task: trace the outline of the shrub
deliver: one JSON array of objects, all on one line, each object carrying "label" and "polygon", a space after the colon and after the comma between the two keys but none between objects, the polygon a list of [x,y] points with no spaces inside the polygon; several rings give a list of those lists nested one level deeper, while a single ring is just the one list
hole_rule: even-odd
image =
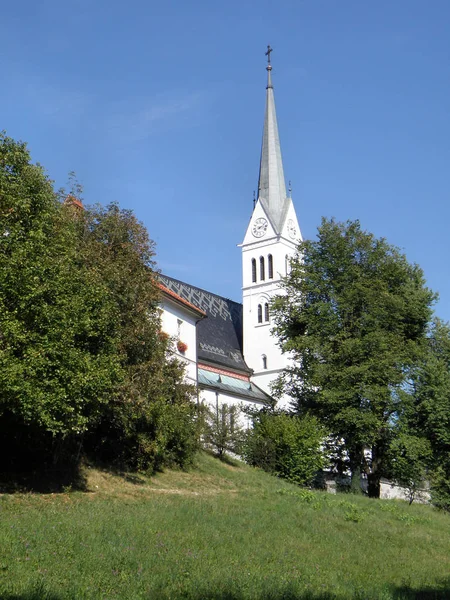
[{"label": "shrub", "polygon": [[113,398],[104,413],[98,427],[86,441],[86,447],[91,458],[96,458],[103,462],[115,464],[118,468],[143,471],[150,473],[158,471],[167,466],[175,466],[184,468],[190,465],[199,447],[199,435],[200,425],[196,403],[193,401],[195,389],[183,381],[184,373],[184,366],[176,360],[168,360],[163,368],[158,391],[149,389],[145,395],[133,398],[129,396]]},{"label": "shrub", "polygon": [[432,504],[436,507],[450,512],[450,457],[445,458],[441,463],[438,467],[437,466],[431,476],[431,494]]},{"label": "shrub", "polygon": [[325,435],[316,418],[292,416],[284,413],[274,413],[260,412],[254,418],[254,428],[248,431],[242,454],[248,464],[259,467],[268,472],[301,485],[310,485],[316,474],[324,465],[324,457],[320,446]]}]

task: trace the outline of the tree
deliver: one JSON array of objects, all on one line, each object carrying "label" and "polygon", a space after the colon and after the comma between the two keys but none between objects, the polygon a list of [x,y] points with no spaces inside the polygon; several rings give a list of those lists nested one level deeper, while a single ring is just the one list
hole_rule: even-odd
[{"label": "tree", "polygon": [[214,408],[207,406],[204,407],[204,441],[207,447],[212,448],[217,454],[219,458],[223,458],[227,453],[240,454],[241,446],[243,439],[243,430],[242,426],[239,422],[240,411],[236,405],[221,404]]},{"label": "tree", "polygon": [[388,451],[389,471],[389,478],[406,489],[410,505],[419,496],[421,491],[425,488],[429,477],[432,454],[431,447],[428,439],[422,436],[414,435],[409,431],[405,432],[401,430],[393,437]]},{"label": "tree", "polygon": [[194,389],[184,383],[184,368],[173,356],[168,339],[161,335],[160,308],[160,296],[154,259],[154,243],[150,240],[146,229],[129,210],[124,210],[113,203],[105,207],[97,206],[86,209],[78,221],[80,241],[78,255],[84,266],[95,278],[99,277],[108,290],[108,297],[115,317],[114,336],[117,341],[116,351],[123,373],[121,381],[111,392],[109,401],[86,442],[91,454],[126,468],[154,471],[165,465],[174,463],[184,467],[191,461],[198,444],[198,423],[196,405],[192,402]]},{"label": "tree", "polygon": [[343,223],[323,219],[318,231],[318,240],[300,243],[297,256],[291,261],[291,270],[283,284],[283,294],[275,299],[273,309],[275,325],[274,332],[279,338],[281,348],[292,355],[293,365],[285,371],[277,387],[293,398],[293,407],[297,413],[315,415],[332,435],[344,444],[354,485],[359,485],[361,468],[367,472],[370,496],[379,497],[380,479],[385,470],[392,429],[402,404],[402,390],[411,368],[420,357],[435,295],[425,287],[423,273],[417,265],[411,265],[398,249],[362,230],[359,221]]},{"label": "tree", "polygon": [[50,181],[40,166],[32,164],[26,145],[0,134],[0,426],[2,430],[3,455],[14,469],[22,466],[21,455],[30,461],[51,458],[56,463],[67,441],[79,437],[95,419],[108,397],[108,393],[120,377],[120,363],[115,351],[116,342],[112,328],[114,317],[111,313],[107,290],[98,279],[93,279],[86,269],[80,268],[77,255],[78,237],[75,225],[58,202]]},{"label": "tree", "polygon": [[127,467],[153,470],[169,463],[185,465],[191,460],[198,443],[198,421],[192,386],[185,385],[183,366],[174,359],[168,342],[160,333],[159,291],[155,281],[154,246],[145,229],[130,211],[121,210],[116,204],[85,209],[60,201],[43,169],[32,163],[25,144],[0,134],[0,445],[4,467],[14,471],[44,467],[53,462],[78,466],[83,444],[91,453]]},{"label": "tree", "polygon": [[435,318],[430,327],[427,339],[426,351],[412,374],[410,392],[408,396],[408,402],[402,415],[401,421],[411,434],[419,438],[421,443],[429,446],[432,460],[428,461],[427,475],[431,482],[431,491],[433,503],[450,511],[450,325]]}]

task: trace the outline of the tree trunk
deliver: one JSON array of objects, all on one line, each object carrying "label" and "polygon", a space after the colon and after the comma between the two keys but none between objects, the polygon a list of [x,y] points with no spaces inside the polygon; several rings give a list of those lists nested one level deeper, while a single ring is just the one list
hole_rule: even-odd
[{"label": "tree trunk", "polygon": [[368,496],[371,498],[380,498],[381,488],[381,473],[380,469],[381,463],[382,452],[380,447],[373,445],[371,451],[372,456],[371,465],[371,470],[368,474]]},{"label": "tree trunk", "polygon": [[361,467],[363,454],[362,450],[358,450],[354,451],[349,451],[349,461],[350,465],[351,477],[350,492],[356,494],[360,494],[362,490],[361,489]]},{"label": "tree trunk", "polygon": [[380,498],[381,486],[381,478],[378,472],[374,471],[368,475],[368,496],[371,498]]}]

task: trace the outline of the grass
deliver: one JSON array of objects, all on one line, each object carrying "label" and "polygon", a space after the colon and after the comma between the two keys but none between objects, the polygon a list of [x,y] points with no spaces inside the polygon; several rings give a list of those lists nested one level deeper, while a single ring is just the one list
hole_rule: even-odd
[{"label": "grass", "polygon": [[240,464],[230,466],[202,453],[193,472],[166,472],[151,478],[136,475],[120,476],[91,469],[87,475],[89,493],[4,495],[0,497],[0,597],[5,600],[121,599],[262,600],[357,600],[450,599],[450,517],[431,508],[392,501],[377,501],[346,495],[335,496],[301,489]]}]

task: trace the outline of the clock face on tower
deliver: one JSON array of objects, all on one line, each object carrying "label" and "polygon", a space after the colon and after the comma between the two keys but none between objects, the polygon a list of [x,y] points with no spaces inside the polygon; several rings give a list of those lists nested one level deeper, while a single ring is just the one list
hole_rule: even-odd
[{"label": "clock face on tower", "polygon": [[295,239],[297,232],[295,224],[293,220],[291,219],[289,219],[287,223],[287,226],[288,234],[291,239]]},{"label": "clock face on tower", "polygon": [[268,224],[268,222],[265,218],[261,217],[257,219],[256,219],[254,223],[252,228],[252,232],[253,236],[258,237],[263,237],[266,232]]}]

